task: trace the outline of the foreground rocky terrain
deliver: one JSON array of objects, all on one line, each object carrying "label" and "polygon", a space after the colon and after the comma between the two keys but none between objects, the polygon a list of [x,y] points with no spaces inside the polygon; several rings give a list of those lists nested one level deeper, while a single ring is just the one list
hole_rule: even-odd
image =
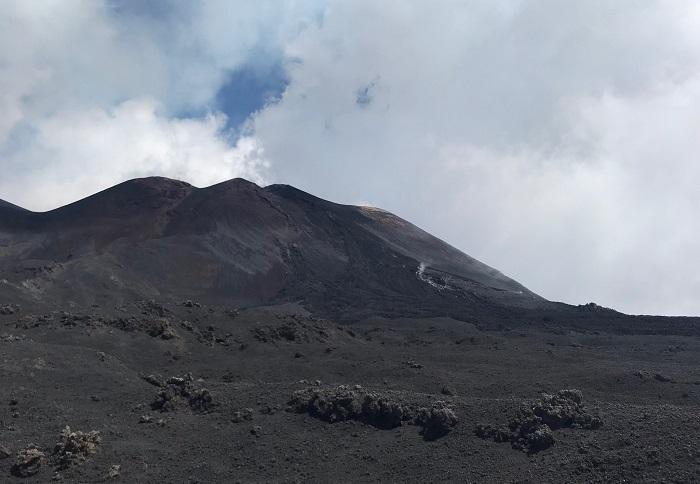
[{"label": "foreground rocky terrain", "polygon": [[[81,482],[321,482],[428,481],[437,479],[467,482],[690,482],[700,479],[700,341],[691,336],[619,335],[595,331],[479,330],[474,325],[446,318],[412,319],[369,319],[346,325],[313,317],[294,305],[237,310],[190,303],[171,305],[140,302],[117,308],[76,308],[69,312],[32,313],[24,310],[0,317],[0,379],[4,400],[0,409],[0,473],[4,482],[46,482],[51,479]],[[544,437],[511,440],[507,424],[522,417],[524,407],[540,415],[539,430],[548,422]],[[56,448],[66,427],[93,436],[94,448],[66,458]],[[16,466],[27,457],[27,449],[44,454],[33,466]],[[577,389],[572,400],[555,401],[560,390]],[[506,433],[503,441],[483,433],[488,426]]]},{"label": "foreground rocky terrain", "polygon": [[513,280],[391,214],[378,209],[333,204],[287,186],[260,187],[239,179],[202,190],[172,179],[136,179],[49,213],[33,213],[2,201],[0,207],[0,482],[434,482],[695,482],[700,478],[700,319],[625,315],[593,304],[574,306],[548,301]]}]

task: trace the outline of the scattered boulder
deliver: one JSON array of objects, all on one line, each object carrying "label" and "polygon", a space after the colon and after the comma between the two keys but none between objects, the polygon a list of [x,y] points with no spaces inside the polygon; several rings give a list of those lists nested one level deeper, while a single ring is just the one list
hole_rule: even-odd
[{"label": "scattered boulder", "polygon": [[268,415],[273,415],[279,411],[279,406],[275,405],[272,406],[266,405],[259,410],[261,414]]},{"label": "scattered boulder", "polygon": [[538,417],[531,416],[522,420],[518,420],[511,422],[511,430],[513,430],[511,441],[513,448],[521,450],[529,454],[538,452],[547,449],[555,443],[551,428]]},{"label": "scattered boulder", "polygon": [[70,427],[66,426],[60,435],[59,441],[55,446],[51,458],[52,463],[59,469],[64,469],[74,465],[79,465],[86,461],[87,457],[95,453],[101,442],[101,437],[99,432],[94,430],[89,432],[75,431],[71,431]]},{"label": "scattered boulder", "polygon": [[326,323],[322,320],[311,317],[305,317],[297,315],[281,315],[277,317],[283,321],[278,325],[269,325],[257,326],[251,330],[253,337],[260,342],[267,343],[282,341],[300,343],[305,343],[313,341],[318,342],[323,342],[327,341],[330,335],[329,330]]},{"label": "scattered boulder", "polygon": [[165,384],[160,376],[158,375],[148,374],[150,375],[141,375],[141,378],[145,381],[152,385],[157,387],[161,387],[165,386]]},{"label": "scattered boulder", "polygon": [[244,421],[249,421],[253,419],[253,408],[244,408],[233,413],[232,423],[240,423]]},{"label": "scattered boulder", "polygon": [[196,411],[205,412],[209,410],[215,406],[213,401],[213,397],[207,389],[202,388],[200,389],[194,389],[189,392],[188,403],[191,408]]},{"label": "scattered boulder", "polygon": [[193,376],[189,373],[182,377],[171,377],[162,385],[162,389],[157,392],[155,400],[150,405],[153,410],[157,410],[163,412],[174,411],[180,401],[186,402],[191,409],[200,412],[207,412],[213,409],[217,404],[213,401],[213,397],[207,389],[195,387]]},{"label": "scattered boulder", "polygon": [[32,476],[38,473],[46,461],[46,455],[36,445],[32,444],[17,453],[15,462],[11,468],[12,475],[23,478]]},{"label": "scattered boulder", "polygon": [[558,391],[555,395],[544,394],[541,399],[535,401],[530,409],[532,413],[538,417],[552,429],[557,429],[565,427],[595,429],[603,425],[600,418],[591,415],[587,413],[583,405],[583,398],[582,393],[578,390],[568,389]]},{"label": "scattered boulder", "polygon": [[452,409],[448,406],[446,402],[436,400],[430,408],[420,408],[416,417],[416,423],[422,427],[422,435],[427,440],[434,440],[445,435],[450,432],[452,428],[458,423],[458,418]]},{"label": "scattered boulder", "polygon": [[510,441],[513,447],[528,453],[535,453],[554,445],[555,441],[551,430],[563,428],[575,428],[596,429],[602,426],[602,421],[599,417],[588,414],[583,404],[583,397],[580,390],[566,389],[560,391],[553,395],[545,394],[540,398],[523,406],[516,417],[512,419],[507,428],[494,426],[481,423],[476,426],[474,433],[484,439],[491,439],[497,442],[503,442]]},{"label": "scattered boulder", "polygon": [[14,304],[3,304],[5,305],[0,305],[0,315],[13,315],[19,312],[20,308],[18,305]]},{"label": "scattered boulder", "polygon": [[666,376],[660,373],[655,373],[654,375],[654,379],[660,382],[667,383],[669,382],[673,382],[673,379]]},{"label": "scattered boulder", "polygon": [[5,446],[0,444],[0,460],[3,459],[5,459],[11,456],[12,454],[10,450]]},{"label": "scattered boulder", "polygon": [[22,341],[26,341],[27,339],[25,335],[20,335],[18,336],[10,334],[4,333],[0,335],[0,342],[4,342],[13,343]]},{"label": "scattered boulder", "polygon": [[161,318],[161,319],[150,320],[145,323],[146,327],[146,332],[149,336],[154,337],[158,337],[164,340],[169,340],[178,337],[178,336],[168,319]]},{"label": "scattered boulder", "polygon": [[145,333],[152,337],[167,340],[177,338],[178,336],[169,319],[162,317],[150,318],[143,318],[131,316],[124,318],[117,318],[112,320],[106,321],[107,325],[126,332],[138,332]]},{"label": "scattered boulder", "polygon": [[410,420],[412,412],[407,406],[388,397],[375,392],[365,393],[362,403],[361,416],[365,422],[378,428],[388,429],[400,426],[404,420]]},{"label": "scattered boulder", "polygon": [[58,315],[58,320],[61,325],[71,328],[79,326],[86,327],[96,327],[103,322],[102,318],[97,318],[87,314],[74,314],[70,312],[64,311]]},{"label": "scattered boulder", "polygon": [[423,428],[422,433],[427,440],[438,438],[448,433],[458,420],[454,413],[445,402],[435,402],[431,408],[417,408],[400,400],[396,396],[386,393],[365,390],[359,385],[352,387],[343,385],[333,388],[317,388],[311,387],[294,393],[289,403],[291,408],[299,413],[305,413],[330,423],[351,420],[356,420],[381,429],[391,429],[406,424],[418,425]]},{"label": "scattered boulder", "polygon": [[117,464],[112,464],[107,471],[106,476],[105,474],[106,479],[115,479],[119,477],[120,476],[121,466]]},{"label": "scattered boulder", "polygon": [[309,388],[295,392],[290,403],[295,410],[299,413],[307,413],[312,416],[331,423],[353,419],[359,419],[361,415],[362,405],[362,398],[361,387],[352,389],[344,384],[333,389]]},{"label": "scattered boulder", "polygon": [[146,301],[140,304],[143,314],[146,315],[161,317],[164,317],[171,312],[163,305],[152,300]]}]

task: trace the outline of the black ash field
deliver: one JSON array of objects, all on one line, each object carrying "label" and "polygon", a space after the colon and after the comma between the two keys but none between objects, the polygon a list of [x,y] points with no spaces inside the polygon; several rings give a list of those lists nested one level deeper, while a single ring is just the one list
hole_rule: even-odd
[{"label": "black ash field", "polygon": [[700,319],[629,316],[594,305],[570,306],[549,301],[401,219],[382,210],[333,204],[284,185],[262,188],[240,179],[203,189],[161,177],[133,180],[52,212],[33,213],[1,201],[0,210],[0,482],[316,482],[692,482],[700,480]]}]

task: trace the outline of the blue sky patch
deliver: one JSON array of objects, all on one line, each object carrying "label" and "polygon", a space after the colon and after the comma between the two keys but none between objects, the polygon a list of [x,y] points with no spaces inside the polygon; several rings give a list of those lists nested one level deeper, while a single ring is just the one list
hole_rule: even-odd
[{"label": "blue sky patch", "polygon": [[215,104],[217,109],[225,113],[228,117],[228,127],[235,130],[252,114],[271,102],[278,101],[289,82],[286,72],[281,62],[276,62],[265,66],[249,65],[233,71],[226,82],[217,93]]}]

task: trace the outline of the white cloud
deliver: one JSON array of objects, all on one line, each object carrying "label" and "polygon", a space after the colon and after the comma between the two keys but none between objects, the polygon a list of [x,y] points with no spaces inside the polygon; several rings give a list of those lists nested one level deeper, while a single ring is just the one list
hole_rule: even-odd
[{"label": "white cloud", "polygon": [[10,166],[24,167],[24,169],[10,170],[0,183],[4,194],[15,203],[36,210],[46,210],[72,201],[130,178],[166,174],[171,177],[188,181],[198,186],[206,186],[238,176],[262,183],[266,166],[260,149],[253,138],[241,138],[233,148],[222,132],[225,125],[225,116],[214,115],[201,119],[169,119],[159,116],[157,106],[153,100],[142,99],[125,102],[108,111],[100,109],[61,111],[36,123],[30,147],[19,150],[4,161]]},{"label": "white cloud", "polygon": [[[283,45],[314,19],[319,9],[315,2],[175,2],[156,15],[142,15],[129,8],[151,8],[148,4],[83,0],[28,2],[18,0],[4,2],[0,14],[0,165],[0,197],[33,209],[52,208],[133,176],[149,174],[183,178],[192,183],[206,185],[239,176],[262,182],[265,164],[253,139],[230,140],[225,130],[225,116],[217,112],[213,102],[228,73],[250,62],[271,62]],[[187,120],[187,113],[197,113]]]}]

